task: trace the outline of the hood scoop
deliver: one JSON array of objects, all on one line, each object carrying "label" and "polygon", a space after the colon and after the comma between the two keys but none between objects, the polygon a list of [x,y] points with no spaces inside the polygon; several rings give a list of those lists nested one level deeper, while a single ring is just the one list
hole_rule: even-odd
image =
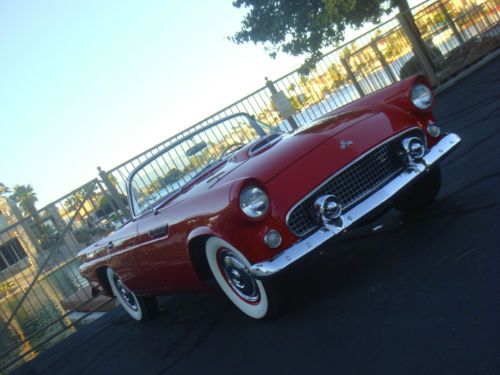
[{"label": "hood scoop", "polygon": [[251,156],[263,151],[276,143],[283,138],[284,134],[282,133],[272,133],[255,143],[251,148],[249,152],[250,157]]}]

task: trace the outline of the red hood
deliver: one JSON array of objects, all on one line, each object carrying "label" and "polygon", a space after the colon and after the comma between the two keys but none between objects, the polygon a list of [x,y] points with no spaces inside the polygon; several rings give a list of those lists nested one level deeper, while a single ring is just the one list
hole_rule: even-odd
[{"label": "red hood", "polygon": [[335,113],[314,122],[292,134],[284,135],[281,140],[257,153],[248,155],[252,145],[247,146],[239,152],[223,167],[215,172],[213,176],[207,180],[212,187],[216,183],[222,183],[249,177],[253,177],[264,183],[268,182],[281,172],[301,158],[333,137],[356,124],[369,118],[378,113],[370,110],[358,110],[350,112]]},{"label": "red hood", "polygon": [[[169,202],[184,200],[213,187],[217,185],[228,184],[234,181],[252,177],[266,184],[289,167],[334,137],[352,128],[353,132],[348,137],[364,137],[369,133],[364,134],[355,130],[360,122],[373,124],[367,128],[378,127],[386,125],[394,131],[400,131],[402,124],[407,125],[416,123],[414,116],[408,109],[404,109],[409,103],[408,93],[415,80],[424,80],[423,75],[406,79],[390,86],[381,91],[370,94],[334,111],[303,127],[299,130],[292,134],[284,135],[282,139],[271,146],[251,155],[250,151],[254,144],[247,145],[238,152],[224,165],[208,173],[187,186],[184,192]],[[392,121],[397,117],[398,121]],[[350,152],[354,152],[356,146]]]}]

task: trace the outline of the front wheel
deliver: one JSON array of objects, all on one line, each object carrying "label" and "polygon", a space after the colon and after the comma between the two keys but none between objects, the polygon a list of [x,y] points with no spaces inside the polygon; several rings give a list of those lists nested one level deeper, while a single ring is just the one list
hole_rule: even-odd
[{"label": "front wheel", "polygon": [[433,201],[439,192],[441,185],[441,170],[439,165],[434,167],[424,176],[396,199],[394,206],[397,209],[403,211],[410,211],[429,204]]},{"label": "front wheel", "polygon": [[126,312],[134,319],[140,321],[147,321],[152,319],[158,312],[158,306],[156,297],[152,296],[144,297],[138,296],[127,287],[123,281],[111,268],[107,268],[107,277],[113,293]]},{"label": "front wheel", "polygon": [[222,290],[233,304],[245,314],[250,317],[256,319],[263,319],[275,316],[278,312],[278,305],[274,289],[271,284],[257,279],[251,274],[250,269],[251,265],[244,255],[230,244],[218,237],[210,237],[206,243],[205,249],[208,263],[216,281]]}]

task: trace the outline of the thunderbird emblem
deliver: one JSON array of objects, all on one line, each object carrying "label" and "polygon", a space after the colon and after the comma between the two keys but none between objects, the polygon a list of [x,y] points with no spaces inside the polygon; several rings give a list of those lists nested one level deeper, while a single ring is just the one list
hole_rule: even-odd
[{"label": "thunderbird emblem", "polygon": [[340,148],[344,150],[346,149],[353,144],[353,141],[347,140],[341,140],[340,143]]}]

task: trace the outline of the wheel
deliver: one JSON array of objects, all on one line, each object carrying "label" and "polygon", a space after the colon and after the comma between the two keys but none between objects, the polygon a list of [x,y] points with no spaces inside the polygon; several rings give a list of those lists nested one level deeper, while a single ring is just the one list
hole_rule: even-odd
[{"label": "wheel", "polygon": [[144,297],[138,296],[127,287],[122,280],[111,268],[107,268],[107,277],[113,293],[126,312],[134,319],[140,321],[146,321],[152,319],[158,311],[158,306],[156,297],[152,296]]},{"label": "wheel", "polygon": [[225,241],[217,237],[210,237],[205,246],[208,263],[216,281],[219,286],[233,304],[245,314],[250,317],[256,319],[264,319],[274,317],[278,312],[278,304],[274,290],[271,284],[257,279],[250,273],[250,269],[251,265],[242,253]]},{"label": "wheel", "polygon": [[424,206],[432,202],[439,192],[441,185],[441,170],[439,165],[432,169],[423,177],[396,199],[394,207],[402,211],[414,210],[422,206]]}]

